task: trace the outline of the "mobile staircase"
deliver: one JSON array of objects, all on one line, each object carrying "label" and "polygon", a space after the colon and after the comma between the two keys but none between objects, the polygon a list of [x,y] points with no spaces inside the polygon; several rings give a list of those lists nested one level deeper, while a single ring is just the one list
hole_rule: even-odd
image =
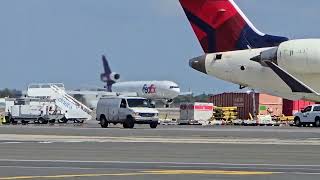
[{"label": "mobile staircase", "polygon": [[66,93],[66,91],[62,89],[55,85],[50,85],[51,89],[53,90],[54,94],[51,98],[55,100],[56,104],[61,110],[61,111],[65,113],[65,117],[64,121],[69,120],[79,121],[82,122],[85,120],[89,120],[93,117],[91,116],[92,110],[82,103],[73,97]]}]

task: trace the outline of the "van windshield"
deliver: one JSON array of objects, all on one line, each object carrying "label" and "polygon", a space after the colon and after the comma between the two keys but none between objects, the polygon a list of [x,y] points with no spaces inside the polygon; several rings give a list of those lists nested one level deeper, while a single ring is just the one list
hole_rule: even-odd
[{"label": "van windshield", "polygon": [[134,108],[139,107],[148,108],[150,107],[149,102],[145,99],[127,99],[128,105],[129,107]]}]

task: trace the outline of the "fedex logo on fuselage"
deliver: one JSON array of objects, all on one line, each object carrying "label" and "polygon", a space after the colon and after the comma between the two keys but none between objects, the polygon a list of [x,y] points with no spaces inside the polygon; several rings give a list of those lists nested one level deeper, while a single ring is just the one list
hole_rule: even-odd
[{"label": "fedex logo on fuselage", "polygon": [[152,83],[149,87],[147,84],[145,84],[142,89],[142,92],[146,94],[155,94],[156,92],[156,86],[153,84]]}]

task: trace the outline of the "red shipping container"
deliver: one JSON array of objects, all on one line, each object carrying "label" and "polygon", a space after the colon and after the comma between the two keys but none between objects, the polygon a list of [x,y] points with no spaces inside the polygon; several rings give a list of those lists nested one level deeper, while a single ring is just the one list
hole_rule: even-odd
[{"label": "red shipping container", "polygon": [[[224,107],[237,107],[238,109],[238,118],[243,119],[249,119],[249,113],[253,114],[253,103],[252,94],[242,93],[222,93],[224,94],[213,95],[211,98],[210,102],[212,102],[215,106]],[[273,114],[280,115],[282,112],[282,98],[264,94],[256,93],[255,96],[256,112],[259,114],[263,114],[265,115],[270,113],[266,110],[269,109],[273,111],[272,116]],[[260,107],[264,107],[265,110],[261,110]]]},{"label": "red shipping container", "polygon": [[293,101],[291,100],[283,99],[283,114],[287,116],[291,116],[295,113],[300,111],[306,107],[310,105],[312,105],[316,103],[314,102],[307,101],[301,100]]}]

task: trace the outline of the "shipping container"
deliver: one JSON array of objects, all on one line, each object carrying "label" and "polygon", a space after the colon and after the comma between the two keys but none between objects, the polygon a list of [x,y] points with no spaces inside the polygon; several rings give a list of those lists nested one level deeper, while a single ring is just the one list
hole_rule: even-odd
[{"label": "shipping container", "polygon": [[259,105],[259,109],[258,114],[261,115],[269,115],[278,116],[282,115],[283,107],[283,99],[279,97],[274,96],[266,94],[259,94],[259,98],[258,101]]},{"label": "shipping container", "polygon": [[198,123],[201,121],[206,121],[210,119],[213,115],[213,104],[211,103],[204,103],[194,102],[196,103],[181,104],[180,107],[180,118],[178,122],[178,124],[189,124]]},{"label": "shipping container", "polygon": [[300,111],[306,107],[310,105],[312,105],[316,103],[314,102],[313,102],[301,100],[292,101],[292,100],[283,99],[283,114],[287,116],[291,116]]},{"label": "shipping container", "polygon": [[[215,106],[222,107],[238,107],[238,118],[243,119],[249,119],[249,113],[254,114],[253,98],[252,94],[244,93],[222,93],[224,94],[213,95],[210,100]],[[281,115],[282,113],[282,98],[269,95],[265,94],[255,93],[255,99],[257,116],[258,114],[265,115]]]}]

